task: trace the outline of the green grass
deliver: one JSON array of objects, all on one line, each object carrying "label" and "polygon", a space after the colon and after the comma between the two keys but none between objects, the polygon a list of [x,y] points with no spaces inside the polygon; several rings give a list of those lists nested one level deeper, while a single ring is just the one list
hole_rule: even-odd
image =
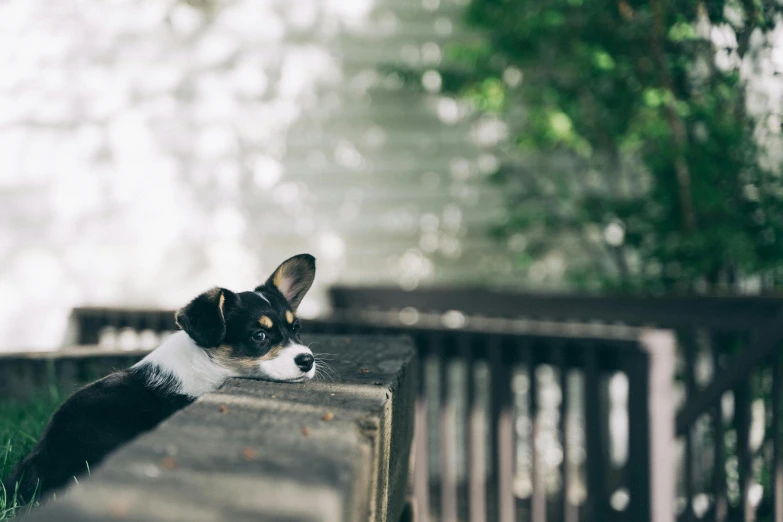
[{"label": "green grass", "polygon": [[[53,388],[49,390],[39,392],[25,400],[10,400],[0,401],[0,479],[6,479],[16,464],[32,449],[51,415],[62,402],[63,398],[57,389]],[[7,491],[0,486],[0,522],[11,520],[15,516],[25,514],[38,504],[35,500],[26,505],[20,505],[15,498],[14,491]],[[11,489],[15,485],[5,484],[5,488]]]}]

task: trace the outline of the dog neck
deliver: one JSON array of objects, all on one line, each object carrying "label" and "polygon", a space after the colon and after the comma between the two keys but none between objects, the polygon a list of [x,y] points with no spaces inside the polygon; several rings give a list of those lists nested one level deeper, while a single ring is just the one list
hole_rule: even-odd
[{"label": "dog neck", "polygon": [[133,368],[146,374],[148,385],[161,391],[185,395],[195,399],[203,394],[217,390],[233,373],[228,369],[221,366],[211,359],[204,348],[200,347],[183,331],[178,331],[170,336],[158,347],[136,364]]}]

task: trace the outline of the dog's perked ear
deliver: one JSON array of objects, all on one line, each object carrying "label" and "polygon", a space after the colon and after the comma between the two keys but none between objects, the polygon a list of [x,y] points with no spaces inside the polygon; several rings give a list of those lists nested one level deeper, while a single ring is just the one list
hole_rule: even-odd
[{"label": "dog's perked ear", "polygon": [[[312,285],[315,275],[315,259],[312,255],[306,254],[300,254],[285,261],[277,268],[267,281],[266,286],[275,286],[286,299],[295,312],[303,298]],[[258,287],[255,291],[260,291],[264,287]]]},{"label": "dog's perked ear", "polygon": [[221,288],[215,287],[199,295],[187,305],[176,312],[175,318],[177,325],[189,335],[197,345],[206,348],[217,347],[223,342],[226,332],[225,315],[238,304],[239,297],[231,291]]}]

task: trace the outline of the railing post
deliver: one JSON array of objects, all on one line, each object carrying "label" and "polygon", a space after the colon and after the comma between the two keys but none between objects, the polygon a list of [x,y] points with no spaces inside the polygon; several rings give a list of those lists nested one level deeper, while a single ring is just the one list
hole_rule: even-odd
[{"label": "railing post", "polygon": [[440,382],[439,427],[440,444],[441,506],[441,515],[444,520],[457,520],[458,515],[456,433],[457,429],[455,412],[456,408],[453,400],[450,379],[450,368],[454,358],[452,352],[451,339],[440,336],[437,341],[437,347],[436,352],[439,360]]},{"label": "railing post", "polygon": [[734,392],[734,423],[737,435],[737,451],[740,497],[741,522],[753,522],[755,518],[755,512],[750,500],[749,494],[752,483],[752,457],[750,453],[749,438],[751,415],[751,395],[750,380],[749,378],[735,387]]},{"label": "railing post", "polygon": [[584,381],[586,473],[587,491],[586,506],[586,521],[591,522],[603,522],[606,517],[607,504],[606,483],[607,455],[604,434],[606,405],[601,394],[601,370],[598,352],[598,346],[594,343],[586,345],[584,367],[585,376]]},{"label": "railing post", "polygon": [[635,522],[651,522],[651,506],[653,501],[651,497],[650,466],[651,462],[650,447],[650,407],[648,395],[649,385],[649,355],[643,352],[630,354],[626,357],[627,361],[625,367],[628,380],[628,400],[627,404],[629,429],[628,444],[628,456],[626,465],[628,485],[630,495],[629,518]]},{"label": "railing post", "polygon": [[571,458],[570,454],[569,427],[569,391],[568,380],[569,368],[566,361],[565,344],[561,342],[555,345],[553,355],[554,361],[559,373],[559,384],[561,391],[561,399],[559,407],[559,422],[558,426],[561,438],[562,450],[562,456],[561,467],[562,487],[560,503],[563,522],[575,522],[578,518],[578,507],[573,505],[569,496],[569,486],[571,482],[570,473],[571,475],[570,464]]},{"label": "railing post", "polygon": [[516,519],[513,492],[513,477],[515,457],[513,415],[513,398],[511,386],[512,371],[511,366],[511,359],[507,353],[508,347],[501,341],[508,341],[494,336],[488,349],[491,363],[491,376],[492,380],[491,419],[490,429],[492,438],[492,453],[494,477],[493,488],[495,492],[494,503],[496,518],[499,522],[512,522]]},{"label": "railing post", "polygon": [[[692,522],[694,518],[693,502],[694,496],[694,450],[693,429],[690,425],[684,434],[684,442],[685,446],[683,467],[684,473],[684,489],[686,502],[685,509],[682,515],[683,522]],[[686,400],[692,399],[696,392],[695,371],[697,332],[695,329],[690,329],[685,332],[682,344],[684,355],[685,363],[684,367]]]},{"label": "railing post", "polygon": [[486,490],[486,466],[485,441],[486,421],[482,409],[477,400],[476,375],[474,369],[475,359],[470,335],[466,334],[460,337],[460,352],[466,368],[466,392],[467,398],[465,411],[466,457],[466,469],[468,486],[469,522],[485,522],[487,513]]},{"label": "railing post", "polygon": [[[725,457],[725,439],[723,413],[720,399],[712,409],[713,447],[713,468],[712,485],[714,522],[725,522],[728,515],[728,500],[726,494]],[[720,355],[731,342],[732,338],[724,334],[713,334],[711,347],[713,370],[713,375],[717,375],[721,370]]]},{"label": "railing post", "polygon": [[543,464],[539,456],[539,449],[537,443],[541,429],[539,415],[539,393],[536,372],[536,365],[532,346],[528,343],[522,343],[522,352],[529,380],[527,397],[528,407],[528,415],[530,424],[529,437],[529,448],[531,457],[530,470],[532,489],[530,503],[530,522],[544,522],[546,518],[546,489],[543,480]]},{"label": "railing post", "polygon": [[429,346],[427,342],[428,338],[424,336],[418,336],[416,342],[419,358],[418,366],[417,385],[418,391],[415,406],[414,464],[413,471],[413,491],[416,504],[416,522],[429,522],[430,518],[429,496],[428,429],[428,402],[426,376],[427,361],[429,356]]},{"label": "railing post", "polygon": [[781,391],[783,391],[781,360],[779,354],[774,354],[771,358],[773,382],[771,408],[772,406],[772,428],[771,435],[773,442],[772,484],[773,490],[773,515],[772,522],[783,522],[783,451],[781,437],[781,416],[783,413],[781,410],[782,403]]},{"label": "railing post", "polygon": [[675,406],[672,386],[676,343],[673,332],[665,330],[645,330],[640,338],[641,348],[648,354],[648,386],[649,438],[649,491],[650,521],[655,522],[673,522],[675,518],[676,475],[675,448]]}]

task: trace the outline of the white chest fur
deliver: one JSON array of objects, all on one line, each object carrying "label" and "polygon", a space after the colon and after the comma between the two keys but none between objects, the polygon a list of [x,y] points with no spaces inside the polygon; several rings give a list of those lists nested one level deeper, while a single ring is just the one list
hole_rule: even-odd
[{"label": "white chest fur", "polygon": [[[183,331],[179,331],[167,338],[162,344],[134,366],[135,369],[149,364],[156,368],[160,374],[173,376],[179,383],[177,387],[171,391],[195,398],[205,393],[214,391],[222,385],[226,379],[232,376],[232,372],[213,361],[207,354],[204,349],[195,344],[193,340]],[[149,381],[151,386],[161,386],[167,383],[166,378],[153,378]]]}]

